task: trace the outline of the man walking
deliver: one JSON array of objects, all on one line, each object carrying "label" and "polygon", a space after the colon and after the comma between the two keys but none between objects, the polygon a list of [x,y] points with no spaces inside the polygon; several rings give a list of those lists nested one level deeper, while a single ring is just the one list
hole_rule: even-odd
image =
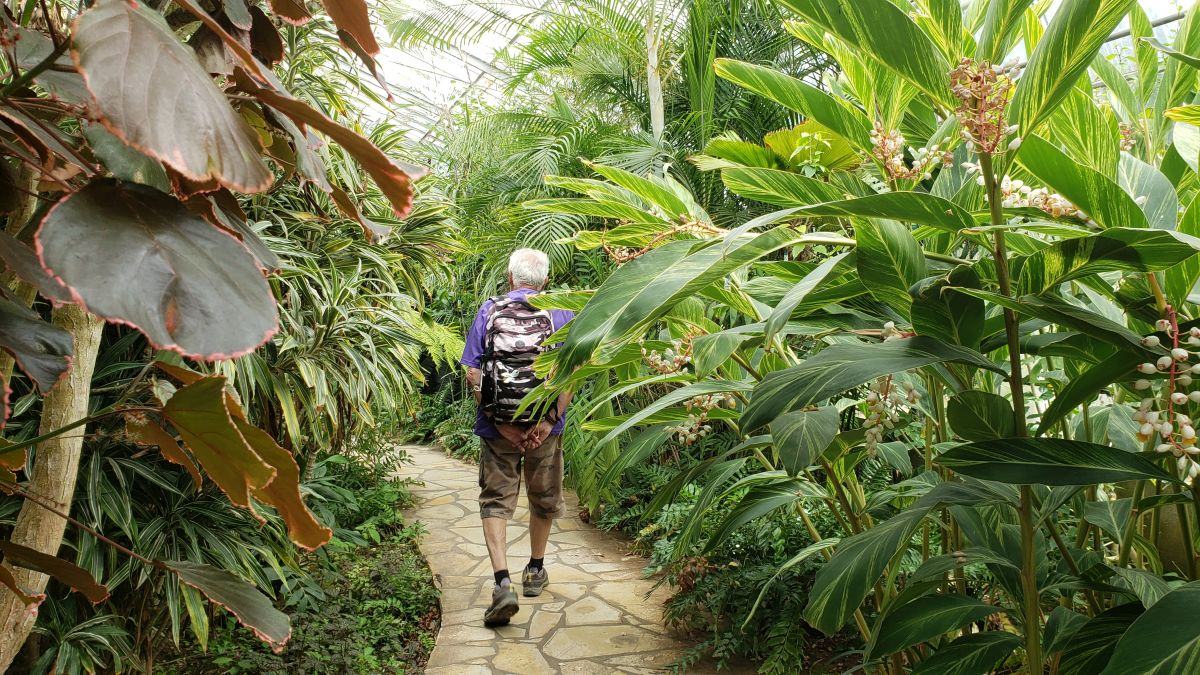
[{"label": "man walking", "polygon": [[507,567],[506,526],[516,507],[520,485],[524,478],[529,506],[530,559],[522,574],[522,592],[525,597],[537,597],[550,580],[544,565],[544,555],[553,519],[564,515],[562,450],[560,439],[571,394],[565,392],[547,409],[518,411],[522,397],[540,383],[532,368],[534,358],[549,347],[544,341],[575,316],[567,310],[536,310],[527,300],[545,286],[550,266],[546,253],[533,249],[518,249],[511,254],[508,267],[509,293],[483,302],[468,333],[461,363],[467,367],[467,378],[478,404],[475,432],[481,439],[479,510],[495,579],[491,606],[483,613],[486,626],[505,626],[520,608]]}]

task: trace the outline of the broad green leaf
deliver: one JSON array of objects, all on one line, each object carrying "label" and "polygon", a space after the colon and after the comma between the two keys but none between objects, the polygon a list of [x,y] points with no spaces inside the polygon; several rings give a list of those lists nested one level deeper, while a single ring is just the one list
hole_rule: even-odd
[{"label": "broad green leaf", "polygon": [[920,663],[917,667],[912,670],[912,675],[981,675],[991,672],[1018,647],[1022,644],[1021,638],[1015,634],[997,630],[979,632],[957,638]]},{"label": "broad green leaf", "polygon": [[241,242],[203,220],[170,196],[145,186],[100,178],[59,202],[46,216],[35,236],[43,265],[66,284],[90,312],[110,320],[129,324],[141,330],[155,346],[205,360],[232,358],[253,351],[279,329],[274,297],[253,256]]},{"label": "broad green leaf", "polygon": [[926,193],[901,191],[884,193],[805,206],[798,209],[798,214],[814,216],[850,216],[891,219],[904,222],[925,225],[952,232],[974,227],[975,221],[970,211],[948,200]]},{"label": "broad green leaf", "polygon": [[812,85],[768,67],[729,59],[719,58],[714,61],[713,68],[719,76],[749,90],[768,98],[817,122],[849,141],[862,151],[869,151],[872,146],[870,136],[871,122],[863,112],[840,99]]},{"label": "broad green leaf", "polygon": [[902,76],[945,108],[953,108],[958,104],[949,87],[949,73],[952,68],[929,36],[900,8],[887,0],[781,0],[782,5],[838,37],[857,52],[860,57],[876,61]]},{"label": "broad green leaf", "polygon": [[231,611],[240,623],[251,629],[260,640],[267,642],[276,653],[280,653],[291,635],[290,617],[275,608],[271,601],[251,584],[226,571],[205,564],[187,561],[169,561],[164,563],[169,570],[178,576],[181,582],[200,591],[211,601]]},{"label": "broad green leaf", "polygon": [[162,15],[144,5],[116,0],[100,0],[77,18],[71,43],[75,62],[93,98],[100,122],[121,140],[163,162],[193,181],[215,180],[239,192],[258,192],[267,189],[275,178],[260,156],[261,141],[241,116],[235,112],[220,89],[199,64],[194,53],[175,36]]},{"label": "broad green leaf", "polygon": [[742,431],[747,432],[755,430],[786,412],[817,404],[838,394],[882,376],[940,363],[955,362],[1003,373],[1003,369],[976,352],[960,346],[950,345],[930,336],[916,336],[871,344],[855,343],[836,344],[826,348],[797,366],[769,373],[759,382],[741,419]]},{"label": "broad green leaf", "polygon": [[1190,673],[1200,671],[1200,624],[1192,620],[1200,610],[1200,582],[1192,582],[1176,588],[1161,598],[1136,619],[1122,635],[1102,675],[1134,675]]},{"label": "broad green leaf", "polygon": [[840,538],[832,537],[820,541],[806,547],[776,569],[774,573],[763,586],[755,602],[742,625],[743,629],[753,617],[770,587],[783,573],[810,558],[816,554],[837,546],[840,542]]},{"label": "broad green leaf", "polygon": [[1169,109],[1164,113],[1165,117],[1174,121],[1181,122],[1193,125],[1200,125],[1200,105],[1186,105]]},{"label": "broad green leaf", "polygon": [[920,246],[907,227],[893,220],[872,220],[859,222],[855,228],[857,247],[857,266],[860,277],[869,281],[867,287],[871,295],[907,318],[911,314],[912,297],[908,290],[926,275],[926,264]]},{"label": "broad green leaf", "polygon": [[[1019,78],[1009,111],[1010,119],[1019,126],[1019,135],[1028,143],[1029,137],[1037,128],[1046,115],[1066,97],[1079,78],[1086,75],[1088,67],[1106,40],[1128,11],[1134,0],[1065,0],[1058,8],[1045,33],[1030,56],[1028,64]],[[1027,151],[1023,144],[1021,156]]]},{"label": "broad green leaf", "polygon": [[1047,619],[1042,641],[1044,653],[1049,656],[1057,653],[1065,649],[1075,635],[1088,621],[1088,617],[1064,607],[1060,606],[1051,611]]},{"label": "broad green leaf", "polygon": [[1172,590],[1170,585],[1159,575],[1145,570],[1133,568],[1115,568],[1119,581],[1129,588],[1148,610],[1151,607]]},{"label": "broad green leaf", "polygon": [[664,229],[670,225],[669,221],[630,204],[609,199],[581,198],[546,198],[526,201],[521,205],[525,208],[537,211],[575,215],[582,215],[640,223]]},{"label": "broad green leaf", "polygon": [[1105,387],[1135,372],[1136,366],[1144,360],[1143,355],[1129,351],[1120,351],[1096,364],[1091,366],[1082,374],[1071,379],[1058,393],[1042,415],[1038,428],[1038,435],[1042,435],[1050,430],[1062,419],[1077,407],[1092,399]]},{"label": "broad green leaf", "polygon": [[620,168],[596,163],[588,163],[589,167],[612,182],[629,190],[648,202],[657,205],[669,216],[675,219],[694,219],[711,224],[711,218],[688,194],[686,190],[676,184],[670,178],[642,177]]},{"label": "broad green leaf", "polygon": [[1069,200],[1102,227],[1125,227],[1144,228],[1149,226],[1146,215],[1132,198],[1117,184],[1092,168],[1078,164],[1049,142],[1036,135],[1025,137],[1017,160],[1043,183]]},{"label": "broad green leaf", "polygon": [[1187,54],[1165,45],[1156,39],[1147,37],[1142,39],[1143,42],[1150,45],[1155,49],[1180,62],[1195,69],[1200,69],[1200,57],[1191,54]]},{"label": "broad green leaf", "polygon": [[305,550],[314,550],[329,542],[333,531],[319,522],[305,504],[301,492],[299,467],[292,454],[281,446],[267,433],[251,425],[241,416],[235,413],[233,417],[234,424],[254,453],[264,462],[274,469],[275,477],[265,486],[253,489],[252,495],[258,500],[274,508],[287,526],[289,539]]},{"label": "broad green leaf", "polygon": [[868,649],[867,656],[891,654],[928,641],[960,627],[967,623],[983,619],[1003,609],[970,597],[955,595],[933,595],[922,597],[888,612],[873,633],[873,642]]},{"label": "broad green leaf", "polygon": [[792,228],[780,227],[758,234],[747,233],[714,242],[696,251],[694,241],[681,240],[663,245],[627,264],[607,279],[572,322],[568,337],[557,353],[560,378],[586,361],[605,343],[623,340],[635,334],[665,314],[681,301],[730,273],[770,253],[796,242],[802,236]]},{"label": "broad green leaf", "polygon": [[697,375],[706,375],[714,371],[731,357],[743,343],[757,336],[745,332],[723,331],[700,336],[692,341],[692,365]]},{"label": "broad green leaf", "polygon": [[1166,230],[1119,228],[1112,228],[1094,235],[1058,241],[1030,255],[1015,258],[1011,264],[1011,275],[1017,282],[1017,293],[1039,295],[1056,289],[1063,283],[1090,275],[1113,271],[1144,272],[1165,270],[1195,256],[1200,246],[1200,239]]},{"label": "broad green leaf", "polygon": [[947,419],[955,434],[969,441],[983,441],[1010,437],[1014,435],[1015,421],[1012,405],[1006,398],[989,392],[967,390],[954,395],[949,399],[946,410]]},{"label": "broad green leaf", "polygon": [[249,509],[251,492],[267,486],[276,476],[276,471],[255,453],[235,426],[225,395],[226,379],[221,376],[209,376],[180,387],[163,408],[163,413],[179,434],[185,445],[210,477],[227,495],[231,503]]},{"label": "broad green leaf", "polygon": [[973,349],[977,349],[983,334],[985,318],[984,305],[979,298],[956,291],[952,287],[964,287],[977,288],[981,285],[977,272],[970,265],[960,265],[944,276],[932,279],[929,283],[919,285],[912,306],[912,322],[914,330],[919,334],[932,336]]},{"label": "broad green leaf", "polygon": [[975,55],[977,59],[993,63],[999,63],[1003,61],[1011,49],[1013,35],[1020,25],[1027,8],[1032,4],[1032,0],[992,0],[986,3],[986,12]]},{"label": "broad green leaf", "polygon": [[840,429],[840,416],[836,407],[828,406],[820,409],[795,411],[781,415],[771,422],[769,426],[776,451],[789,475],[794,476],[800,471],[810,466],[829,446]]},{"label": "broad green leaf", "polygon": [[911,508],[871,528],[842,540],[835,555],[817,572],[804,615],[809,624],[828,635],[836,633],[859,606],[890,561],[908,543],[927,511]]},{"label": "broad green leaf", "polygon": [[[1102,109],[1094,101],[1090,94],[1077,86],[1048,117],[1045,137],[1054,139],[1065,147],[1066,153],[1079,163],[1084,164],[1105,176],[1115,176],[1120,155],[1120,140],[1119,123],[1115,115],[1106,107]],[[1101,61],[1108,63],[1101,56],[1092,62]]]},{"label": "broad green leaf", "polygon": [[[1165,281],[1165,292],[1172,305],[1176,307],[1183,307],[1196,284],[1200,279],[1200,257],[1191,257],[1166,270],[1164,277]],[[1200,198],[1193,198],[1191,202],[1178,221],[1178,233],[1194,237],[1200,237]]]},{"label": "broad green leaf", "polygon": [[1141,208],[1145,214],[1150,227],[1169,230],[1175,230],[1180,205],[1176,190],[1167,177],[1157,168],[1127,153],[1121,153],[1118,170],[1118,183],[1136,201],[1143,201]]},{"label": "broad green leaf", "polygon": [[769,343],[779,331],[790,319],[797,307],[822,286],[845,273],[855,262],[853,251],[832,256],[823,261],[788,290],[767,319],[764,330],[764,342]]},{"label": "broad green leaf", "polygon": [[1119,449],[1087,442],[1053,438],[1010,438],[1006,439],[973,442],[957,446],[940,455],[937,460],[940,464],[961,474],[984,480],[1013,484],[1074,485],[1144,479],[1153,479],[1180,482],[1155,463],[1139,455],[1129,453]]},{"label": "broad green leaf", "polygon": [[92,123],[82,126],[82,132],[94,154],[115,177],[122,180],[135,182],[150,186],[163,192],[169,192],[171,188],[167,175],[160,162],[134,149],[99,124]]},{"label": "broad green leaf", "polygon": [[720,176],[728,189],[741,196],[770,204],[787,207],[795,207],[837,200],[841,195],[827,183],[792,172],[772,169],[740,168],[723,169]]},{"label": "broad green leaf", "polygon": [[597,444],[602,445],[616,440],[621,433],[651,419],[654,414],[695,397],[709,394],[733,392],[745,392],[751,389],[752,385],[748,383],[722,380],[706,380],[675,389],[652,403],[640,409],[628,416],[619,424],[610,430]]},{"label": "broad green leaf", "polygon": [[707,540],[703,553],[708,553],[744,524],[784,506],[791,504],[800,499],[813,496],[813,486],[808,480],[799,478],[775,481],[765,484],[753,486],[737,504],[732,508]]},{"label": "broad green leaf", "polygon": [[1075,635],[1064,651],[1060,661],[1059,675],[1093,675],[1104,670],[1119,640],[1137,617],[1144,612],[1141,603],[1133,602],[1114,607],[1090,619]]},{"label": "broad green leaf", "polygon": [[1132,512],[1132,497],[1115,500],[1103,500],[1089,501],[1084,504],[1084,516],[1088,522],[1095,525],[1110,536],[1113,541],[1122,544],[1127,524]]}]

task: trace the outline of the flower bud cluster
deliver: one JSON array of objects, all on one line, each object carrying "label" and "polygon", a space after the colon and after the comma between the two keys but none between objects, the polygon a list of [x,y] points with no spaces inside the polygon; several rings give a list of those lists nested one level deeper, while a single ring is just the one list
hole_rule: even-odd
[{"label": "flower bud cluster", "polygon": [[864,426],[868,453],[873,456],[886,431],[894,428],[899,421],[903,407],[916,405],[920,399],[920,392],[909,382],[905,382],[900,386],[896,386],[892,376],[876,379],[871,385],[866,398],[868,413]]},{"label": "flower bud cluster", "polygon": [[641,350],[644,359],[650,368],[661,374],[671,374],[679,372],[691,362],[691,344],[678,339],[672,341],[671,346],[665,349],[661,353],[656,350],[648,350],[644,345]]},{"label": "flower bud cluster", "polygon": [[[1165,379],[1140,378],[1134,382],[1134,389],[1147,394],[1133,414],[1133,419],[1138,425],[1138,439],[1145,443],[1157,438],[1156,452],[1174,456],[1178,471],[1189,484],[1200,474],[1200,449],[1197,445],[1197,433],[1193,419],[1179,410],[1191,403],[1200,403],[1200,389],[1190,389],[1194,377],[1200,376],[1200,362],[1194,362],[1200,355],[1200,327],[1181,332],[1176,323],[1173,310],[1168,307],[1169,319],[1159,319],[1155,328],[1168,334],[1170,342],[1170,352],[1151,362],[1144,362],[1136,368],[1144,376],[1165,375]],[[1150,349],[1156,349],[1166,346],[1158,335],[1147,335],[1142,340],[1142,345]]]},{"label": "flower bud cluster", "polygon": [[[1034,188],[1017,179],[1012,179],[1006,175],[1000,179],[1000,188],[1002,204],[1005,208],[1032,208],[1040,210],[1055,218],[1074,217],[1093,225],[1094,221],[1074,204],[1060,194],[1051,192],[1045,188]],[[970,173],[979,173],[980,169],[979,165],[969,162],[965,162],[960,165]],[[985,185],[985,180],[982,175],[977,175],[976,182],[980,185]]]},{"label": "flower bud cluster", "polygon": [[1129,123],[1122,122],[1119,124],[1120,142],[1120,150],[1127,152],[1132,151],[1135,145],[1134,128]]},{"label": "flower bud cluster", "polygon": [[686,445],[690,445],[712,433],[712,427],[708,420],[708,416],[712,410],[723,407],[733,409],[736,405],[736,400],[733,395],[726,393],[714,393],[693,397],[684,404],[689,412],[688,417],[679,424],[667,427],[667,431],[675,436],[678,441],[682,442]]},{"label": "flower bud cluster", "polygon": [[[962,137],[973,151],[994,154],[1003,147],[1007,136],[1018,130],[1006,124],[1006,108],[1013,90],[1013,82],[1011,78],[1015,73],[1017,64],[1012,62],[1003,66],[994,66],[987,62],[964,58],[950,74],[952,92],[961,101],[956,113],[960,123]],[[1015,139],[1008,147],[1014,150],[1019,144],[1019,139]]]},{"label": "flower bud cluster", "polygon": [[[897,130],[886,130],[878,122],[871,132],[872,154],[883,166],[889,180],[912,179],[929,180],[935,164],[939,163],[948,167],[954,159],[952,153],[938,144],[928,147],[913,148],[907,146],[904,136]],[[911,165],[906,161],[905,154],[906,149],[914,157]]]}]

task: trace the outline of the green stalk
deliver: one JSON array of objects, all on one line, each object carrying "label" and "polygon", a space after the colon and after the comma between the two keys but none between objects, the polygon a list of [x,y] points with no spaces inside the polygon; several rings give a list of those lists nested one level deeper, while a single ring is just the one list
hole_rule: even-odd
[{"label": "green stalk", "polygon": [[[1020,505],[1019,512],[1022,552],[1021,584],[1023,593],[1023,613],[1027,671],[1040,674],[1044,671],[1041,651],[1040,624],[1041,615],[1036,573],[1036,550],[1034,546],[1034,506],[1031,486],[1020,486]],[[1009,384],[1013,403],[1015,430],[1018,437],[1026,436],[1025,406],[1019,346],[1018,319],[1014,311],[1006,307],[1003,311],[1010,365]],[[991,155],[985,152],[979,155],[990,212],[992,225],[1003,225],[1002,205]],[[1000,293],[1006,297],[1012,297],[1011,283],[1006,246],[1002,231],[993,231],[993,253]]]}]

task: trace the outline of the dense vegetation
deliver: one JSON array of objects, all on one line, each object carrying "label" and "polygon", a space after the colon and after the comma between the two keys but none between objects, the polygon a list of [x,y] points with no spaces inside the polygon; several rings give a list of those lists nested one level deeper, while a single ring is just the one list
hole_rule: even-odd
[{"label": "dense vegetation", "polygon": [[[1156,32],[1139,3],[1125,0],[939,2],[784,0],[733,4],[732,12],[706,14],[706,4],[572,2],[541,22],[441,5],[389,26],[402,39],[466,40],[481,22],[519,36],[502,58],[513,97],[494,110],[471,109],[448,140],[447,194],[483,231],[463,231],[486,271],[512,242],[558,246],[558,281],[572,289],[544,296],[541,304],[580,311],[544,364],[546,401],[563,387],[578,392],[565,445],[573,481],[595,523],[632,532],[679,591],[669,611],[674,623],[709,634],[697,651],[756,656],[769,671],[862,666],[886,672],[1180,672],[1190,670],[1200,635],[1187,618],[1197,609],[1197,509],[1193,377],[1200,332],[1196,319],[1197,60],[1200,32],[1193,5],[1180,22]],[[438,299],[447,316],[469,314],[475,293]],[[517,120],[529,134],[486,132]],[[1104,45],[1127,26],[1121,55]],[[471,266],[461,278],[496,280]],[[753,26],[754,40],[723,40]],[[448,415],[439,432],[457,439]]]}]

